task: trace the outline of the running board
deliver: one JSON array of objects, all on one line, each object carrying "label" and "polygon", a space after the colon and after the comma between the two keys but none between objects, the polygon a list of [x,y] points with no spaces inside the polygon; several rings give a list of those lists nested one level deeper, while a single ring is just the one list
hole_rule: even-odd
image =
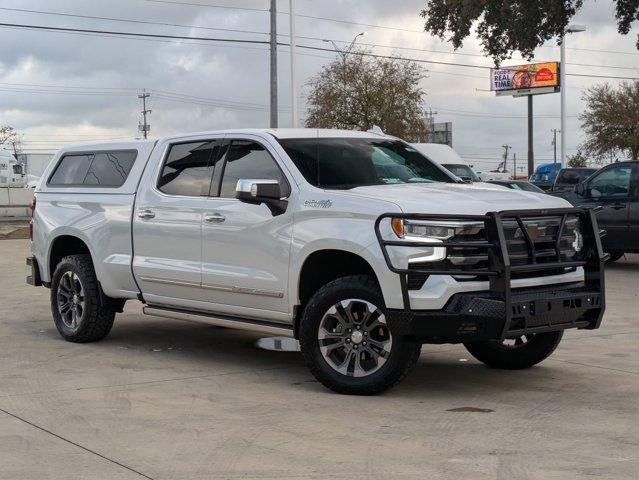
[{"label": "running board", "polygon": [[201,312],[168,308],[157,306],[143,306],[143,313],[147,315],[152,315],[161,317],[202,323],[210,325],[250,331],[272,335],[294,337],[293,327],[272,322],[249,319],[220,314],[212,314]]}]

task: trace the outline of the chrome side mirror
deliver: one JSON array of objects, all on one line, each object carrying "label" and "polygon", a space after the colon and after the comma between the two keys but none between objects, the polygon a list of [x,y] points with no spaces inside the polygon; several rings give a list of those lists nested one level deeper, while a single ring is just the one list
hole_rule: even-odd
[{"label": "chrome side mirror", "polygon": [[236,190],[236,198],[243,202],[251,204],[260,204],[264,203],[271,211],[274,215],[278,215],[286,211],[287,201],[282,199],[282,190],[277,180],[263,179],[241,179],[237,181]]}]

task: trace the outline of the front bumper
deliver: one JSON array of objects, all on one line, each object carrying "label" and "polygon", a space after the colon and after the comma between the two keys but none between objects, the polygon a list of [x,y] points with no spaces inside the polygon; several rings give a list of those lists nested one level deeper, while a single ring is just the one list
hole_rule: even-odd
[{"label": "front bumper", "polygon": [[442,310],[404,310],[390,309],[385,312],[386,319],[393,330],[401,335],[427,343],[458,343],[482,340],[513,338],[522,335],[562,330],[570,328],[591,329],[598,328],[603,314],[603,295],[599,291],[590,289],[582,283],[542,288],[516,290],[511,295],[510,304],[511,312],[506,312],[506,302],[502,299],[496,298],[489,292],[479,292],[455,294]]},{"label": "front bumper", "polygon": [[[492,212],[484,216],[453,216],[418,214],[385,214],[379,217],[376,224],[376,231],[388,268],[399,276],[404,302],[403,310],[389,309],[385,312],[388,321],[399,334],[432,343],[455,343],[481,340],[514,338],[522,335],[575,328],[594,329],[599,327],[605,309],[604,266],[605,257],[602,251],[600,235],[594,211],[582,208]],[[485,250],[488,263],[482,268],[460,269],[456,267],[421,266],[411,269],[395,267],[387,251],[388,246],[426,246],[424,242],[409,243],[404,240],[385,240],[380,229],[381,220],[390,217],[396,217],[421,220],[452,220],[483,222],[486,238],[482,240],[451,240],[439,243],[438,246],[458,248],[469,247]],[[431,276],[480,275],[488,279],[488,290],[455,293],[441,309],[419,310],[411,301],[408,280],[411,271]],[[539,249],[542,241],[530,233],[528,223],[544,217],[555,217],[557,224],[551,257],[540,258]],[[582,277],[578,282],[519,288],[517,277],[526,274],[543,280],[543,273],[576,269]],[[568,218],[578,218],[583,234],[583,246],[577,258],[566,258],[561,246],[562,233]],[[516,222],[525,241],[527,260],[513,264],[509,247],[512,241],[505,233],[507,222]],[[548,243],[547,235],[543,242]]]}]

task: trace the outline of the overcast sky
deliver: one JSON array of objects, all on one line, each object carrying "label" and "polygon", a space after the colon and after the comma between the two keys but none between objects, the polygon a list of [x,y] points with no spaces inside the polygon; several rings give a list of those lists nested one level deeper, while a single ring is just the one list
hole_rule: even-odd
[{"label": "overcast sky", "polygon": [[[268,46],[187,41],[153,40],[50,32],[0,27],[0,124],[10,124],[23,133],[24,151],[52,149],[68,143],[136,136],[141,106],[137,95],[142,88],[150,89],[151,136],[224,128],[268,127],[269,77]],[[90,29],[223,38],[266,40],[269,26],[268,0],[1,0],[0,22]],[[358,32],[367,31],[360,43],[395,47],[369,47],[379,54],[395,54],[427,60],[490,66],[493,62],[482,55],[477,40],[469,38],[462,49],[454,53],[450,45],[421,32],[424,24],[418,14],[426,1],[350,0],[297,0],[297,14],[342,21],[297,17],[298,44],[330,47],[320,39],[349,42]],[[436,121],[453,121],[454,148],[481,168],[496,166],[504,143],[511,145],[523,167],[527,153],[525,99],[497,98],[489,91],[489,70],[448,65],[424,64],[429,74],[422,82],[427,94],[425,106],[437,111]],[[572,23],[587,25],[588,31],[567,38],[567,73],[630,77],[639,77],[639,53],[635,48],[637,26],[627,37],[617,34],[612,1],[585,0],[585,7]],[[551,129],[559,127],[559,94],[535,96],[535,151],[538,164],[552,159]],[[578,117],[583,107],[582,90],[606,79],[568,76],[567,81],[567,150],[573,154],[581,140]],[[297,51],[301,116],[305,112],[304,83],[333,57],[330,52]],[[280,127],[290,126],[290,67],[288,47],[279,47]],[[197,26],[204,29],[58,16],[7,9],[17,9]],[[535,61],[559,61],[559,48],[552,42],[537,51]],[[279,41],[288,41],[288,14],[278,15]],[[288,0],[279,0],[278,9],[288,12]],[[520,63],[516,58],[503,65]]]}]

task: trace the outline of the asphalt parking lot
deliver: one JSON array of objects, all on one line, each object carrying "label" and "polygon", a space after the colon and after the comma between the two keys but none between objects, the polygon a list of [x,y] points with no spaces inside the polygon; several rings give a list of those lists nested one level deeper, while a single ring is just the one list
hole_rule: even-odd
[{"label": "asphalt parking lot", "polygon": [[539,366],[520,372],[491,370],[478,363],[460,346],[425,346],[418,367],[402,385],[378,397],[350,397],[333,394],[315,381],[303,364],[299,353],[270,352],[253,347],[258,335],[141,315],[141,307],[132,301],[117,319],[111,335],[101,343],[79,345],[62,341],[51,320],[47,290],[25,285],[27,240],[3,240],[0,247],[0,479],[129,479],[274,478],[301,479],[328,478],[573,479],[578,478],[637,479],[639,468],[639,255],[630,256],[607,269],[608,309],[600,331],[568,331],[555,355]]}]

